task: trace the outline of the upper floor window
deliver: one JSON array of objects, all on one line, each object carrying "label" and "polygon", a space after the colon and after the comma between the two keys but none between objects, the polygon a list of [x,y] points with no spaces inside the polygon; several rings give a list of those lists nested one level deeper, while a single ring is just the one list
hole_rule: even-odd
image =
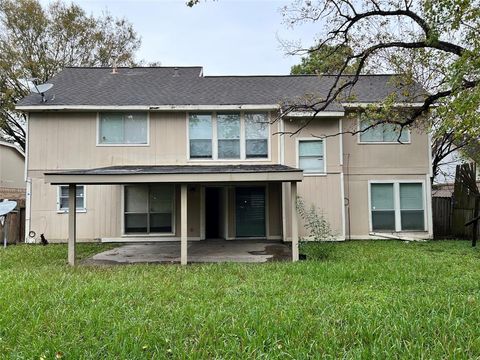
[{"label": "upper floor window", "polygon": [[[58,189],[57,209],[62,212],[68,212],[69,208],[69,185],[61,185]],[[77,212],[86,210],[85,197],[85,185],[76,185],[76,208]]]},{"label": "upper floor window", "polygon": [[189,131],[189,145],[190,159],[207,159],[222,160],[229,159],[233,160],[238,159],[250,159],[254,158],[265,159],[269,157],[268,145],[269,133],[268,135],[269,125],[267,113],[217,113],[215,114],[190,114],[188,127]]},{"label": "upper floor window", "polygon": [[240,159],[240,114],[217,114],[217,125],[218,147],[218,159]]},{"label": "upper floor window", "polygon": [[362,119],[360,122],[360,143],[397,143],[399,142],[406,143],[410,141],[410,134],[408,129],[406,128],[401,129],[399,125],[388,123],[382,123],[375,126],[371,127],[374,123],[374,121],[366,119]]},{"label": "upper floor window", "polygon": [[298,167],[306,173],[325,173],[326,171],[325,167],[324,150],[324,140],[318,139],[313,140],[298,140]]},{"label": "upper floor window", "polygon": [[141,112],[136,112],[134,113],[101,113],[99,116],[98,143],[103,144],[113,145],[117,144],[126,145],[134,144],[139,145],[144,145],[148,144],[148,118],[147,113]]},{"label": "upper floor window", "polygon": [[212,158],[212,119],[211,115],[203,114],[199,114],[197,115],[190,115],[189,121],[190,153],[190,158]]},{"label": "upper floor window", "polygon": [[245,118],[246,158],[268,158],[268,120],[265,114],[245,114]]}]

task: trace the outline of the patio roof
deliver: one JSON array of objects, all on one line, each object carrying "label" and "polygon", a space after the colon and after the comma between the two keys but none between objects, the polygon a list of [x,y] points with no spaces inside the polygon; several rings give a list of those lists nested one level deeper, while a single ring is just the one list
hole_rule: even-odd
[{"label": "patio roof", "polygon": [[267,181],[272,182],[303,181],[303,171],[289,166],[275,164],[273,165],[164,165],[158,166],[154,165],[138,166],[116,166],[88,169],[68,170],[45,173],[45,182],[52,184],[117,184],[162,182],[175,183],[236,182],[260,182]]},{"label": "patio roof", "polygon": [[[180,183],[180,261],[182,265],[187,265],[187,254],[188,250],[187,241],[188,224],[187,220],[188,206],[187,188],[189,183],[274,182],[290,182],[290,205],[292,217],[291,223],[292,245],[292,260],[297,261],[299,257],[298,246],[298,220],[296,204],[297,196],[297,183],[303,179],[303,171],[298,169],[283,165],[275,164],[271,165],[205,165],[119,166],[88,169],[57,171],[44,174],[46,183],[55,184],[68,184],[68,207],[76,210],[76,184],[118,184],[159,182],[170,183]],[[75,266],[76,260],[76,217],[77,211],[68,211],[68,263]]]}]

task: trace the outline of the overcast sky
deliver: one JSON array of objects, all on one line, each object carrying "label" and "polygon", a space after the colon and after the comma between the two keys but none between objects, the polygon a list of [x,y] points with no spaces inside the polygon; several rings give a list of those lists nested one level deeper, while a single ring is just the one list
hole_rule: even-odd
[{"label": "overcast sky", "polygon": [[[138,54],[139,59],[144,59],[148,62],[160,61],[163,66],[174,66],[199,65],[204,66],[204,75],[221,75],[232,74],[236,75],[255,74],[288,74],[292,65],[299,62],[299,57],[286,56],[277,38],[292,40],[302,39],[304,45],[309,45],[314,36],[315,27],[311,25],[292,30],[282,23],[280,8],[291,1],[277,0],[220,0],[216,1],[206,0],[192,8],[185,6],[186,0],[146,0],[142,1],[126,0],[78,0],[74,1],[89,13],[100,14],[106,10],[118,17],[125,17],[131,21],[142,39],[142,46]],[[43,0],[44,4],[49,0]]]}]

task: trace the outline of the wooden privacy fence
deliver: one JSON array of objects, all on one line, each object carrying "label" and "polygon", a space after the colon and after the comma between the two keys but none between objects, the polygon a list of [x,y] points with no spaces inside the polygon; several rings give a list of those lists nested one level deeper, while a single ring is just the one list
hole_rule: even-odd
[{"label": "wooden privacy fence", "polygon": [[[7,216],[6,220],[7,226],[7,243],[12,244],[23,242],[25,238],[25,189],[12,189],[0,188],[0,199],[8,199],[13,200],[17,202],[17,206],[14,211]],[[0,244],[3,244],[4,236],[4,230],[5,226],[0,225]]]},{"label": "wooden privacy fence", "polygon": [[453,210],[451,197],[432,197],[433,231],[435,239],[441,239],[453,237],[452,228]]},{"label": "wooden privacy fence", "polygon": [[474,233],[478,233],[479,228],[479,224],[467,226],[465,224],[476,217],[476,200],[480,194],[478,188],[476,178],[476,166],[472,163],[457,165],[456,170],[453,199],[452,226],[452,233],[456,238],[471,239]]}]

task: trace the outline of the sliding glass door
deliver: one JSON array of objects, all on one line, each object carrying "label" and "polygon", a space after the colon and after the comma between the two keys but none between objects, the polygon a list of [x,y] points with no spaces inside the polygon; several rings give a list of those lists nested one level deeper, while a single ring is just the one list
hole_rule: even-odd
[{"label": "sliding glass door", "polygon": [[170,184],[144,184],[140,185],[131,185],[125,186],[124,199],[124,229],[126,234],[153,233],[173,233],[173,222],[174,218],[173,214],[174,200],[174,185]]}]

